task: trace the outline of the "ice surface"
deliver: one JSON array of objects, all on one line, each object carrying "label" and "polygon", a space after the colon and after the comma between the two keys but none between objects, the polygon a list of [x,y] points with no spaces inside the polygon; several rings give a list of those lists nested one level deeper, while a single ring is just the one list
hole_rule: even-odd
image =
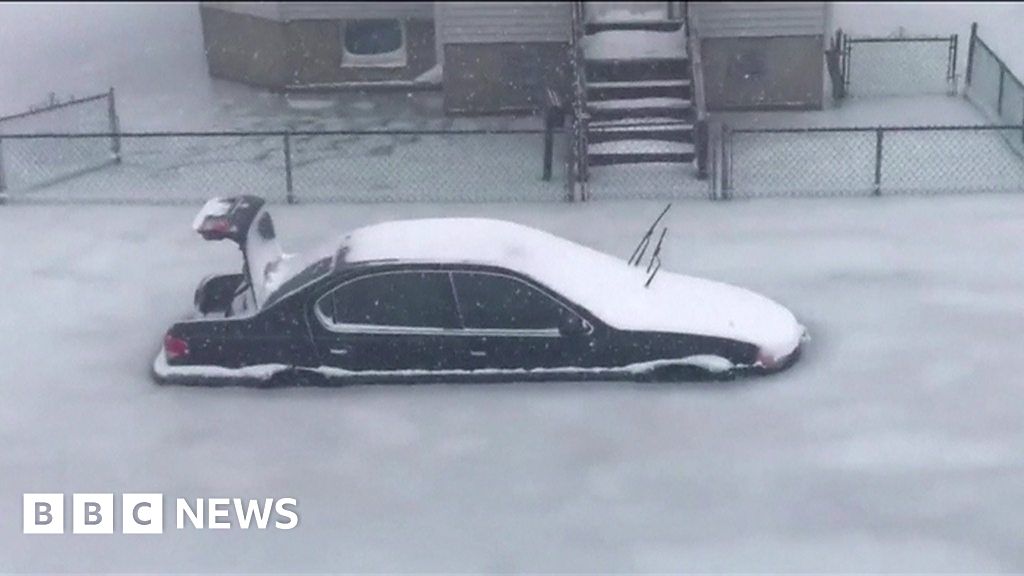
[{"label": "ice surface", "polygon": [[[190,309],[194,285],[205,274],[238,270],[237,248],[227,242],[201,245],[187,225],[196,208],[0,206],[0,243],[5,256],[0,286],[0,514],[0,571],[556,572],[679,571],[783,572],[794,571],[1010,572],[1024,570],[1019,505],[1024,499],[1024,390],[1021,386],[1024,276],[1024,196],[983,195],[967,197],[693,202],[676,205],[666,218],[665,268],[743,286],[787,304],[814,335],[798,365],[775,376],[719,386],[647,386],[612,383],[259,390],[159,387],[148,380],[151,363],[166,328]],[[297,497],[302,521],[292,532],[170,530],[159,537],[29,537],[19,534],[22,492],[163,492],[169,497]],[[586,204],[370,205],[274,207],[277,233],[293,252],[315,247],[327,233],[396,218],[451,216],[497,217],[528,224],[626,259],[662,203],[605,201]]]}]

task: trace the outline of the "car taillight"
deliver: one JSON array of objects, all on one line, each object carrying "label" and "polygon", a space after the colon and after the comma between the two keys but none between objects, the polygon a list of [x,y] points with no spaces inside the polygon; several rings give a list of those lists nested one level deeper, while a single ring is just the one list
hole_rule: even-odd
[{"label": "car taillight", "polygon": [[164,350],[166,358],[169,360],[180,358],[189,355],[189,349],[187,341],[168,334],[164,337]]},{"label": "car taillight", "polygon": [[233,225],[229,219],[222,217],[207,217],[197,230],[206,240],[219,239],[226,237],[227,235],[236,231]]}]

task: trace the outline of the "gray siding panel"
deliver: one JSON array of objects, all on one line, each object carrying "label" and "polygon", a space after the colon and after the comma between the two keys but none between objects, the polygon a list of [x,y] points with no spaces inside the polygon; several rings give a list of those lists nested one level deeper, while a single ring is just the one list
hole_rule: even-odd
[{"label": "gray siding panel", "polygon": [[826,35],[827,13],[826,2],[693,2],[690,9],[698,36],[708,38],[717,37],[726,38],[751,37]]},{"label": "gray siding panel", "polygon": [[204,8],[210,8],[238,14],[242,14],[272,20],[280,20],[279,2],[200,2],[200,6]]},{"label": "gray siding panel", "polygon": [[437,25],[441,42],[448,44],[529,42],[569,42],[571,16],[569,2],[436,2]]},{"label": "gray siding panel", "polygon": [[432,2],[280,2],[280,9],[283,19],[287,21],[298,20],[387,18],[410,19],[434,19],[434,7]]}]

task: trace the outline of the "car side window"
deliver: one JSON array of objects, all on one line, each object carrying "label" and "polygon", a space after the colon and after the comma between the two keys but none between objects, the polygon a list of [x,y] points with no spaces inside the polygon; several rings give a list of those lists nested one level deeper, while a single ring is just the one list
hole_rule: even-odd
[{"label": "car side window", "polygon": [[459,307],[465,327],[472,329],[509,329],[513,330],[554,329],[558,328],[562,314],[568,313],[563,307],[546,294],[518,279],[496,274],[464,272],[452,275]]},{"label": "car side window", "polygon": [[459,322],[450,281],[447,273],[426,272],[397,272],[378,274],[358,278],[339,287],[318,302],[319,309],[322,315],[340,325],[364,325],[388,327],[435,328],[459,328]]}]

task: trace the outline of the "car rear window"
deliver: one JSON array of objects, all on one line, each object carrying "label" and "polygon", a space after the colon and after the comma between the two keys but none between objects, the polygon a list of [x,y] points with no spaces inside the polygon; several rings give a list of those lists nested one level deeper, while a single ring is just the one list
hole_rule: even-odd
[{"label": "car rear window", "polygon": [[279,288],[270,294],[264,304],[264,307],[269,307],[282,298],[296,290],[325,276],[331,272],[332,258],[328,257],[316,261],[281,284]]}]

